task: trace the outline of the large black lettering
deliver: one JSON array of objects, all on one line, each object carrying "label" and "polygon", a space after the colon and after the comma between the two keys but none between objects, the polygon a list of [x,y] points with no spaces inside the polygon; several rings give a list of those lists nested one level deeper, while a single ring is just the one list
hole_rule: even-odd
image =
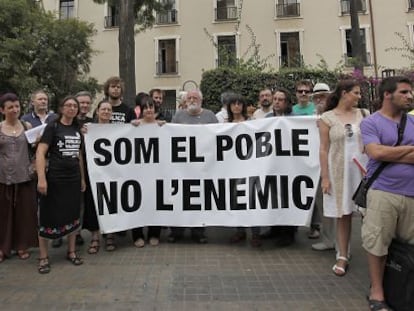
[{"label": "large black lettering", "polygon": [[142,163],[141,160],[141,155],[145,163],[150,163],[151,161],[151,154],[152,156],[152,163],[159,163],[159,139],[157,138],[149,138],[148,143],[148,147],[146,147],[145,140],[144,138],[135,138],[134,142],[135,146],[135,163]]},{"label": "large black lettering", "polygon": [[309,150],[301,150],[300,146],[304,145],[308,145],[309,144],[308,139],[301,139],[300,136],[303,135],[308,135],[308,129],[293,129],[292,132],[292,152],[294,156],[309,156]]},{"label": "large black lettering", "polygon": [[[122,209],[126,212],[133,212],[139,209],[141,204],[142,198],[142,193],[140,184],[137,181],[133,180],[129,180],[125,182],[124,182],[121,188],[121,203]],[[132,203],[130,206],[130,190],[132,190]]]},{"label": "large black lettering", "polygon": [[292,183],[292,185],[293,201],[297,208],[304,210],[309,210],[312,204],[313,198],[313,197],[306,196],[306,200],[305,204],[302,203],[301,188],[301,183],[304,182],[306,188],[314,188],[314,185],[312,179],[308,176],[300,175],[295,177]]},{"label": "large black lettering", "polygon": [[224,159],[224,151],[227,151],[231,149],[233,145],[233,142],[231,137],[227,135],[219,135],[216,137],[217,155],[216,154],[217,161],[223,161]]},{"label": "large black lettering", "polygon": [[109,139],[105,139],[104,138],[100,139],[97,139],[94,143],[94,151],[98,154],[104,157],[103,158],[103,159],[97,157],[95,158],[94,159],[95,164],[99,166],[104,166],[110,164],[110,163],[112,159],[112,155],[110,151],[106,149],[103,148],[103,146],[110,146],[111,144]]},{"label": "large black lettering", "polygon": [[258,158],[268,156],[272,153],[272,145],[269,143],[271,138],[271,134],[268,132],[260,132],[255,134],[256,140],[256,158]]},{"label": "large black lettering", "polygon": [[191,199],[194,198],[199,198],[200,196],[200,191],[192,191],[192,186],[200,186],[200,180],[198,179],[194,179],[190,180],[187,179],[183,180],[183,210],[186,211],[197,211],[201,210],[201,204],[191,204]]},{"label": "large black lettering", "polygon": [[249,178],[249,209],[256,209],[256,193],[258,198],[261,209],[267,209],[270,196],[271,198],[271,203],[272,209],[277,209],[277,176],[266,176],[264,183],[264,191],[260,181],[260,176],[253,176]]},{"label": "large black lettering", "polygon": [[190,142],[190,162],[204,162],[204,157],[202,156],[197,156],[196,147],[196,137],[190,137],[189,144]]},{"label": "large black lettering", "polygon": [[156,210],[169,211],[173,211],[173,205],[171,204],[165,204],[164,201],[164,181],[162,180],[156,180]]},{"label": "large black lettering", "polygon": [[275,152],[277,156],[290,156],[290,150],[283,150],[282,143],[282,134],[281,129],[275,129],[274,133],[275,139]]},{"label": "large black lettering", "polygon": [[126,138],[120,138],[115,141],[114,148],[114,158],[117,163],[121,165],[127,164],[131,161],[132,155],[132,145],[130,140]]},{"label": "large black lettering", "polygon": [[117,212],[117,182],[113,181],[109,183],[109,189],[110,191],[108,196],[107,188],[105,187],[105,183],[101,182],[96,183],[97,195],[98,214],[100,215],[104,215],[104,202],[108,208],[109,214],[116,214]]},{"label": "large black lettering", "polygon": [[280,200],[280,207],[283,208],[289,208],[289,177],[286,175],[281,175],[280,178],[279,188]]},{"label": "large black lettering", "polygon": [[248,206],[244,203],[238,203],[238,198],[239,196],[243,196],[247,195],[245,190],[240,190],[238,189],[238,185],[242,185],[246,184],[246,178],[240,178],[236,179],[230,179],[230,210],[246,210]]},{"label": "large black lettering", "polygon": [[[251,158],[253,153],[253,142],[251,137],[247,134],[241,134],[236,137],[236,154],[238,158],[242,160],[246,160]],[[243,149],[245,149],[245,151],[243,154]]]},{"label": "large black lettering", "polygon": [[217,184],[218,182],[218,191],[216,188],[213,181],[214,180],[208,179],[204,181],[205,203],[205,210],[212,210],[212,197],[214,198],[214,202],[217,207],[218,210],[225,210],[225,206],[226,202],[225,203],[226,196],[225,179],[218,179]]},{"label": "large black lettering", "polygon": [[172,137],[171,140],[171,161],[174,163],[181,163],[186,162],[186,157],[181,157],[178,155],[180,152],[184,152],[186,149],[186,147],[184,146],[179,146],[180,141],[181,142],[185,142],[186,141],[186,137]]}]

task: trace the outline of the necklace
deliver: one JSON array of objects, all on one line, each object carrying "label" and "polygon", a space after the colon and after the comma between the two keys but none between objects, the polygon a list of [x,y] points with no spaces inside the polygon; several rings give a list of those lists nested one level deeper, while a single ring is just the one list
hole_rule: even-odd
[{"label": "necklace", "polygon": [[17,133],[18,128],[19,130],[19,125],[18,123],[13,125],[10,125],[5,122],[4,125],[11,130],[11,132],[15,137]]}]

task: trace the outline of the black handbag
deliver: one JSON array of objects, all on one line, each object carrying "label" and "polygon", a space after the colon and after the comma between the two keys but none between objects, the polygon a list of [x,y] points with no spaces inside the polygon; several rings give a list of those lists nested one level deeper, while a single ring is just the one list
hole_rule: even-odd
[{"label": "black handbag", "polygon": [[[382,162],[381,164],[375,171],[370,178],[363,177],[361,181],[353,195],[352,198],[355,204],[361,208],[366,208],[367,194],[368,190],[372,184],[379,175],[383,170],[390,162]],[[398,128],[398,140],[394,146],[398,146],[401,142],[403,137],[404,132],[407,118],[407,115],[404,113],[401,118],[400,126]]]}]

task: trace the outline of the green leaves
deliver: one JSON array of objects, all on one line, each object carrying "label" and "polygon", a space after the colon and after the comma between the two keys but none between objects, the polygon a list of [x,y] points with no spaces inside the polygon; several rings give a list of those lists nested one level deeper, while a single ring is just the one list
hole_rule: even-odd
[{"label": "green leaves", "polygon": [[30,93],[36,89],[43,88],[47,90],[51,96],[60,97],[71,93],[78,80],[89,72],[89,66],[94,52],[90,46],[90,41],[94,33],[93,25],[74,19],[57,20],[52,14],[43,12],[36,6],[32,5],[30,1],[24,0],[0,0],[0,92],[11,91],[17,92],[22,100],[27,99]]}]

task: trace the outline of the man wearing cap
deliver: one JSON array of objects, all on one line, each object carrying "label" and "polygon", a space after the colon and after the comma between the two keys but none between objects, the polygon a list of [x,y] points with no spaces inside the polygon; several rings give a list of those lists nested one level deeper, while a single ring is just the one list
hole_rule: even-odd
[{"label": "man wearing cap", "polygon": [[[308,236],[310,238],[317,238],[320,236],[322,237],[322,241],[314,244],[312,244],[312,249],[318,251],[333,250],[335,246],[335,222],[334,218],[328,218],[323,216],[323,207],[322,192],[319,183],[317,190],[315,200],[315,206],[314,211],[312,216],[311,229]],[[317,115],[321,115],[325,111],[327,99],[330,93],[330,87],[325,83],[316,83],[313,89],[312,101],[315,105],[315,111]],[[320,221],[322,224],[322,230],[320,230],[319,225]]]},{"label": "man wearing cap", "polygon": [[312,92],[313,86],[311,82],[307,80],[302,80],[296,83],[296,95],[298,102],[298,103],[293,106],[292,110],[292,114],[297,116],[302,115],[311,115],[315,114],[315,107],[314,103],[310,100],[310,97]]}]

